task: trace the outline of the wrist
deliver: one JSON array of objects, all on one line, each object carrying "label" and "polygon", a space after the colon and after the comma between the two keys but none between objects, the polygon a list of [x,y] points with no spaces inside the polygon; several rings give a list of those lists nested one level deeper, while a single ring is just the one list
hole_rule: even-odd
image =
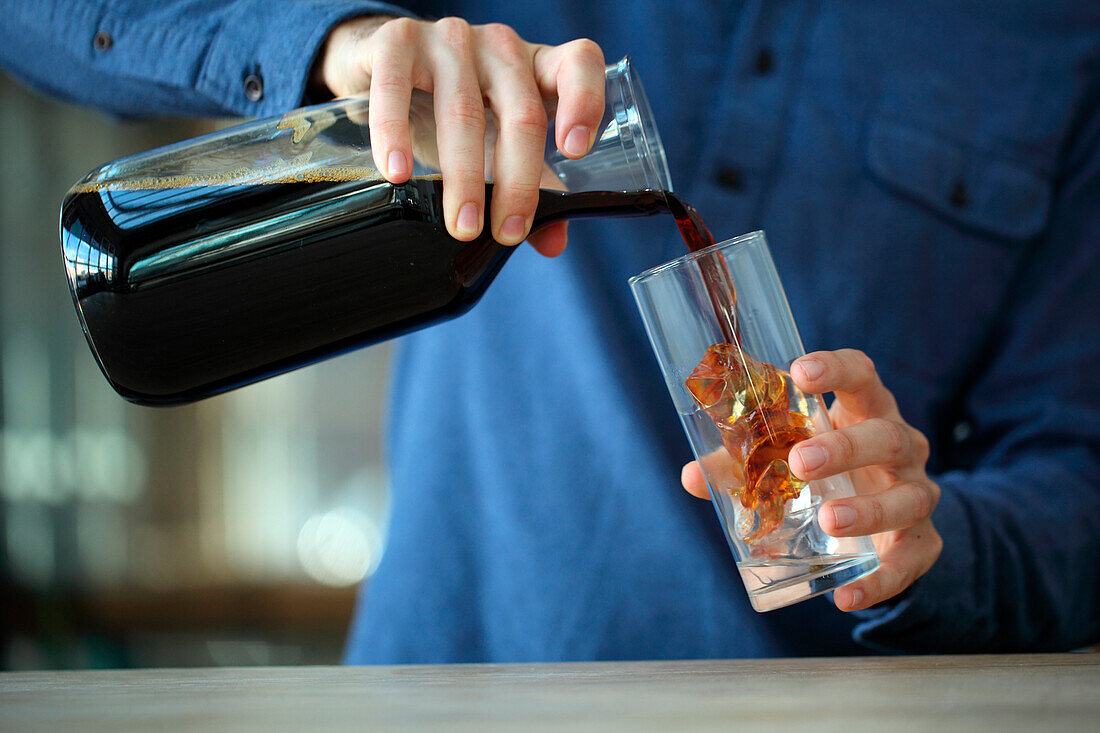
[{"label": "wrist", "polygon": [[380,27],[395,17],[387,15],[355,16],[336,24],[330,31],[321,45],[311,69],[308,81],[308,92],[310,99],[316,102],[347,95],[356,91],[362,91],[348,81],[356,76],[349,65],[355,63],[354,49],[362,44]]}]

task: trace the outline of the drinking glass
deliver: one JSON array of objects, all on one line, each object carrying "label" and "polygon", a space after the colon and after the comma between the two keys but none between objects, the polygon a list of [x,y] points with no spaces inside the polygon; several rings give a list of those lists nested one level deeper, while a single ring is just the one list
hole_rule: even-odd
[{"label": "drinking glass", "polygon": [[671,396],[703,475],[754,609],[761,612],[783,607],[840,587],[874,571],[880,563],[869,537],[831,537],[818,526],[817,511],[825,500],[854,496],[853,483],[847,473],[805,483],[789,472],[786,459],[791,446],[813,434],[831,429],[822,396],[802,393],[789,377],[790,364],[805,353],[763,233],[757,231],[694,252],[649,270],[629,280]]}]

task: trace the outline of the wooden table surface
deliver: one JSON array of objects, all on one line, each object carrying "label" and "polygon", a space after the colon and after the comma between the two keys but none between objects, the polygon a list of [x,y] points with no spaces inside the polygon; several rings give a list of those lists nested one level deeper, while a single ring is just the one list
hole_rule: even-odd
[{"label": "wooden table surface", "polygon": [[258,668],[9,673],[0,675],[0,731],[91,731],[150,730],[173,731],[331,730],[470,731],[501,730],[740,730],[865,731],[941,733],[945,731],[1100,731],[1100,654],[1025,655],[594,663],[580,664]]}]

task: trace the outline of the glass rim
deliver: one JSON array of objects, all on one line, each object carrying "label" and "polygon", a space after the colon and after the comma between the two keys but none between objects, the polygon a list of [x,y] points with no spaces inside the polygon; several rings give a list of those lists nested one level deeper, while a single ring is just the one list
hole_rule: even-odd
[{"label": "glass rim", "polygon": [[678,269],[688,263],[710,255],[718,251],[744,244],[751,240],[764,239],[764,230],[755,230],[738,236],[719,242],[699,250],[687,253],[677,258],[651,268],[629,278],[628,283],[632,288],[668,271]]}]

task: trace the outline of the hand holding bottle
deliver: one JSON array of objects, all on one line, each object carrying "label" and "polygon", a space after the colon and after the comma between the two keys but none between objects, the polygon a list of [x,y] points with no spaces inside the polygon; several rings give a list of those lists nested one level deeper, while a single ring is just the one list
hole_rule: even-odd
[{"label": "hand holding bottle", "polygon": [[[547,108],[555,109],[556,146],[565,157],[580,158],[591,148],[604,108],[604,57],[598,45],[583,38],[556,47],[527,42],[508,26],[497,24],[473,26],[458,18],[445,18],[435,22],[373,16],[350,19],[335,27],[328,37],[315,68],[315,79],[337,97],[369,91],[371,147],[377,168],[391,183],[405,182],[412,173],[412,143],[407,122],[412,89],[433,93],[438,135],[439,161],[444,183],[444,212],[448,233],[464,242],[478,237],[484,225],[486,155],[495,160],[495,187],[489,223],[494,239],[503,244],[519,244],[530,231],[538,199],[547,130]],[[544,255],[555,256],[565,248],[565,222],[550,225],[531,237],[531,243]],[[485,151],[486,108],[496,117],[500,130],[493,150]]]}]

